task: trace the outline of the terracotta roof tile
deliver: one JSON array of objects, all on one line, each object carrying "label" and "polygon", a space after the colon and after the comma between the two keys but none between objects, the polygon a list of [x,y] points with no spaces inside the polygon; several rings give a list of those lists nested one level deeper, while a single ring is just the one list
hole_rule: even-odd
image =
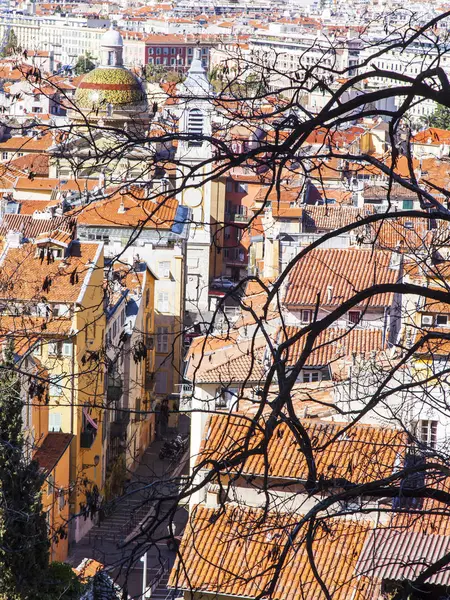
[{"label": "terracotta roof tile", "polygon": [[[390,268],[391,253],[386,251],[374,251],[366,249],[347,248],[349,249],[314,249],[298,262],[290,274],[288,287],[284,303],[289,306],[305,306],[314,307],[319,299],[321,306],[338,306],[358,292],[374,284],[393,283],[397,281],[399,274],[397,270]],[[376,295],[365,301],[364,305],[375,307],[391,306],[394,294],[388,293]]]},{"label": "terracotta roof tile", "polygon": [[356,222],[360,219],[374,212],[373,207],[365,207],[361,209],[356,207],[348,206],[334,206],[318,205],[312,206],[306,205],[303,210],[303,226],[306,231],[327,231],[336,229]]},{"label": "terracotta roof tile", "polygon": [[[348,424],[312,419],[301,419],[302,424],[311,440],[318,476],[324,480],[340,478],[360,484],[367,483],[390,475],[397,467],[399,458],[403,458],[407,448],[407,434],[394,429],[368,425],[359,425],[353,426],[339,437],[340,433]],[[286,423],[279,423],[265,451],[265,430],[263,421],[256,428],[254,432],[251,428],[254,423],[238,415],[212,415],[207,426],[207,440],[203,441],[197,462],[225,460],[227,456],[235,456],[239,450],[260,448],[261,452],[250,456],[235,468],[241,473],[253,475],[264,475],[269,468],[268,475],[272,477],[305,481],[308,477],[308,468],[306,458],[300,451],[293,432]],[[322,448],[326,443],[330,444],[323,450]],[[337,440],[330,442],[337,435]]]},{"label": "terracotta roof tile", "polygon": [[37,461],[42,469],[47,473],[52,471],[67,449],[74,436],[68,433],[49,432],[34,454],[33,459]]},{"label": "terracotta roof tile", "polygon": [[28,171],[36,176],[41,177],[48,177],[49,173],[49,155],[45,154],[34,154],[30,153],[23,156],[10,161],[10,165],[19,169]]},{"label": "terracotta roof tile", "polygon": [[[381,351],[383,347],[383,332],[381,328],[361,328],[355,327],[351,329],[339,328],[329,328],[320,334],[313,347],[305,363],[305,367],[323,367],[341,359],[351,357],[353,353],[367,355],[373,351]],[[287,364],[294,364],[299,358],[303,350],[306,337],[304,336],[290,345],[286,352]],[[293,338],[301,329],[294,326],[287,326],[284,331],[279,332],[278,341],[283,342]]]},{"label": "terracotta roof tile", "polygon": [[179,204],[175,199],[159,198],[158,203],[145,199],[145,190],[141,188],[133,188],[126,194],[117,193],[108,199],[96,202],[84,207],[75,210],[71,213],[77,217],[77,223],[85,225],[114,227],[133,226],[141,225],[146,228],[152,228],[171,229],[174,223],[175,215]]},{"label": "terracotta roof tile", "polygon": [[391,250],[398,249],[399,251],[406,252],[422,248],[427,241],[429,230],[430,220],[418,218],[398,218],[392,219],[387,219],[378,223],[373,223],[366,227],[364,241],[373,242],[381,249]]},{"label": "terracotta roof tile", "polygon": [[81,289],[91,272],[91,266],[101,244],[82,242],[84,243],[74,242],[71,247],[69,256],[63,260],[59,258],[53,262],[48,263],[47,258],[36,255],[37,247],[31,243],[24,244],[18,248],[7,248],[0,264],[0,300],[35,300],[40,301],[43,297],[50,302],[74,302],[78,299]]},{"label": "terracotta roof tile", "polygon": [[196,382],[211,383],[220,383],[224,385],[243,383],[261,382],[264,377],[265,370],[263,364],[263,358],[264,350],[260,349],[251,353],[229,359],[226,363],[207,371],[200,371],[196,378]]},{"label": "terracotta roof tile", "polygon": [[[281,551],[291,535],[299,516],[282,515],[269,512],[263,519],[263,511],[228,504],[222,512],[199,505],[193,508],[180,550],[182,565],[179,558],[172,571],[169,583],[170,587],[249,598],[265,596],[263,592],[272,581]],[[354,569],[370,526],[368,522],[349,519],[336,519],[328,522],[326,530],[319,528],[313,543],[313,550],[316,566],[334,600],[362,600],[362,596],[353,595],[357,585],[353,578]],[[304,530],[297,535],[276,583],[273,598],[281,600],[299,600],[318,598],[323,594],[307,557]]]},{"label": "terracotta roof tile", "polygon": [[63,216],[50,219],[38,219],[34,218],[30,215],[18,214],[5,214],[0,225],[0,235],[5,235],[7,231],[20,231],[25,239],[34,239],[41,234],[49,232],[56,229],[72,234],[75,230],[76,221],[73,219]]}]

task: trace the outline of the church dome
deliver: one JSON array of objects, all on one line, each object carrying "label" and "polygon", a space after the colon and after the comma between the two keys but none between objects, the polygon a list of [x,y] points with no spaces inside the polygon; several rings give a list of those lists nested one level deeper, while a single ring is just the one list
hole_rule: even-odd
[{"label": "church dome", "polygon": [[80,109],[95,110],[106,110],[109,104],[113,109],[122,110],[127,110],[137,108],[143,110],[146,105],[146,95],[139,79],[130,71],[122,67],[112,66],[113,67],[103,66],[91,71],[84,76],[79,84],[75,94],[74,104]]}]

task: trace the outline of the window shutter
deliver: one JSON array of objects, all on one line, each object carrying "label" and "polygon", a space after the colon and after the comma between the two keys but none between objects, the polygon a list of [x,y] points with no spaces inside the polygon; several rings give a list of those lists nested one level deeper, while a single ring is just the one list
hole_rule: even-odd
[{"label": "window shutter", "polygon": [[54,412],[50,412],[49,415],[49,431],[54,431],[58,432],[61,431],[61,413]]}]

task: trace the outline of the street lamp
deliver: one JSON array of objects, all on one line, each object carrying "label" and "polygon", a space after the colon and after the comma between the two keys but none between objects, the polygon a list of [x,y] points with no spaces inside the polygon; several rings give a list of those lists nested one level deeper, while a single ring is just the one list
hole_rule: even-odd
[{"label": "street lamp", "polygon": [[140,558],[141,562],[143,562],[143,569],[142,590],[142,594],[141,599],[144,600],[147,598],[147,566],[148,554],[146,551],[145,554]]}]

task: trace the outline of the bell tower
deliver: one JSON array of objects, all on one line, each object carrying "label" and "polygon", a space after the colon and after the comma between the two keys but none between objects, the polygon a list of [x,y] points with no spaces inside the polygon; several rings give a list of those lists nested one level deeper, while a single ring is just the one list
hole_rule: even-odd
[{"label": "bell tower", "polygon": [[211,181],[204,182],[211,171],[212,150],[210,142],[206,138],[211,136],[212,89],[201,59],[201,49],[196,47],[193,60],[188,72],[186,80],[178,87],[179,107],[179,130],[182,137],[178,145],[176,157],[178,166],[186,180],[185,185],[179,196],[181,204],[191,209],[190,233],[187,245],[187,267],[186,308],[191,314],[205,313],[208,309],[209,271],[211,236],[210,230],[211,208]]}]

